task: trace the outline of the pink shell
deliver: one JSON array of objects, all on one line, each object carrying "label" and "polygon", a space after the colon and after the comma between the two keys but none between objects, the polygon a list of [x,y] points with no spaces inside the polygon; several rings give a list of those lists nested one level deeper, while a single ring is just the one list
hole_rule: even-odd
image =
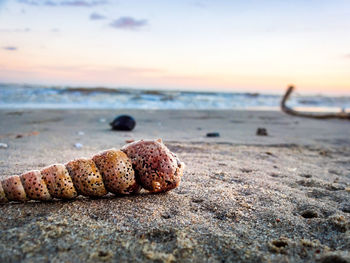
[{"label": "pink shell", "polygon": [[152,192],[165,192],[175,188],[179,185],[183,172],[184,164],[180,162],[176,155],[171,152],[160,140],[144,141],[138,141],[125,145],[121,150],[131,159],[137,180],[138,180],[142,187]]}]

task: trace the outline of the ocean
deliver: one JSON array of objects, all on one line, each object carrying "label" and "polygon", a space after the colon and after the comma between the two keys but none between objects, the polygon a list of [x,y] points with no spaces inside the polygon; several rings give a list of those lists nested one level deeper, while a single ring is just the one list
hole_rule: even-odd
[{"label": "ocean", "polygon": [[[0,108],[3,109],[200,109],[208,109],[212,110],[216,109],[263,110],[279,110],[282,95],[275,94],[232,92],[204,92],[157,90],[152,90],[125,88],[111,88],[97,87],[93,88],[75,87],[42,86],[36,85],[4,84],[0,84]],[[294,94],[288,103],[288,106],[315,111],[338,111],[341,109],[350,109],[350,96],[335,97],[329,96],[313,95],[303,96]]]}]

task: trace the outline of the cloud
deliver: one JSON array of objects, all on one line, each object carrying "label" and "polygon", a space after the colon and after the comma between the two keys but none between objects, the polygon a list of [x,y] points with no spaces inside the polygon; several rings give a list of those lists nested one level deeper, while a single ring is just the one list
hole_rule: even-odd
[{"label": "cloud", "polygon": [[32,30],[29,28],[16,28],[12,29],[0,29],[0,32],[13,33],[24,33],[29,32]]},{"label": "cloud", "polygon": [[344,57],[344,58],[349,59],[350,59],[350,52],[349,54],[345,54]]},{"label": "cloud", "polygon": [[65,1],[61,2],[61,5],[72,6],[76,6],[89,7],[93,6],[102,5],[107,3],[107,1],[99,0],[101,1],[81,1],[75,0],[77,1]]},{"label": "cloud", "polygon": [[107,4],[107,0],[70,0],[58,1],[48,0],[44,1],[36,0],[18,0],[18,2],[29,5],[38,6],[64,6],[83,7],[90,7]]},{"label": "cloud", "polygon": [[103,15],[99,14],[95,12],[90,15],[90,20],[100,20],[105,19],[107,18]]},{"label": "cloud", "polygon": [[147,25],[148,23],[148,21],[144,19],[138,20],[131,17],[120,17],[112,22],[111,24],[110,22],[110,26],[117,29],[121,29],[132,30],[140,28]]},{"label": "cloud", "polygon": [[14,46],[4,46],[3,49],[6,50],[10,51],[14,51],[18,50],[18,48]]},{"label": "cloud", "polygon": [[193,5],[194,6],[200,8],[205,8],[206,6],[206,4],[202,2],[198,1],[192,3]]}]

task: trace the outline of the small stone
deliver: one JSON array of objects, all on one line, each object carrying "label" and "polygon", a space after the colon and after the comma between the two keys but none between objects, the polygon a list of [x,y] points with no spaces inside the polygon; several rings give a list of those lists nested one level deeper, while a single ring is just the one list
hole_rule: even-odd
[{"label": "small stone", "polygon": [[127,131],[132,131],[134,128],[136,124],[136,122],[133,117],[132,117],[128,115],[121,115],[117,117],[110,123],[112,130]]},{"label": "small stone", "polygon": [[86,134],[82,131],[78,131],[80,132],[77,132],[77,135],[82,136]]},{"label": "small stone", "polygon": [[7,149],[8,147],[9,146],[5,143],[0,143],[0,149]]},{"label": "small stone", "polygon": [[101,123],[105,123],[106,121],[106,119],[104,118],[100,118],[99,121]]},{"label": "small stone", "polygon": [[266,128],[258,128],[256,132],[256,135],[261,136],[268,136],[268,134]]},{"label": "small stone", "polygon": [[207,133],[206,136],[207,137],[220,137],[220,133],[216,132],[209,132],[211,133]]},{"label": "small stone", "polygon": [[79,143],[75,143],[74,146],[75,148],[80,149],[83,147],[83,144]]}]

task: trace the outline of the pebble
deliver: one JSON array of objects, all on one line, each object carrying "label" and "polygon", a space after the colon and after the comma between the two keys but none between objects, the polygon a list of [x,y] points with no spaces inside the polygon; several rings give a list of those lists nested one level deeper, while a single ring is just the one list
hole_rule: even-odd
[{"label": "pebble", "polygon": [[121,115],[117,117],[110,123],[112,130],[128,131],[132,131],[134,128],[136,124],[136,122],[133,117],[132,117],[128,115]]},{"label": "pebble", "polygon": [[8,147],[9,146],[5,143],[0,143],[0,149],[7,149]]},{"label": "pebble", "polygon": [[211,133],[207,133],[206,136],[207,137],[220,137],[220,133],[216,132],[209,132]]},{"label": "pebble", "polygon": [[86,134],[82,131],[80,131],[76,133],[80,136],[82,136]]},{"label": "pebble", "polygon": [[105,123],[106,121],[106,119],[104,118],[100,118],[99,121],[101,123]]},{"label": "pebble", "polygon": [[75,143],[74,146],[75,148],[80,149],[83,147],[83,144],[79,143]]},{"label": "pebble", "polygon": [[256,132],[256,135],[261,136],[267,136],[268,134],[266,128],[258,128]]}]

